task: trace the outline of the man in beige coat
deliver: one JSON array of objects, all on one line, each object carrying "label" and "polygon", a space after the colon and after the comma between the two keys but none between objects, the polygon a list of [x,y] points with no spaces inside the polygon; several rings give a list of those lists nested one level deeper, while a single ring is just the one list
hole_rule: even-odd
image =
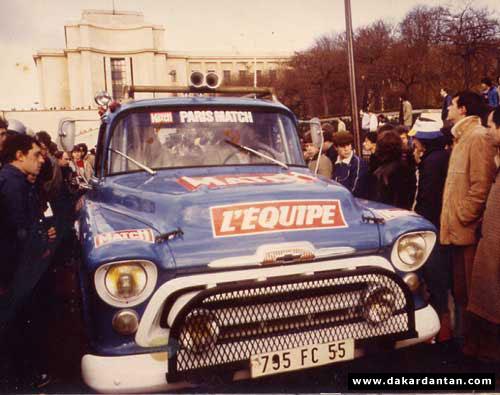
[{"label": "man in beige coat", "polygon": [[498,167],[495,181],[490,190],[488,197],[482,226],[481,235],[473,265],[468,307],[468,311],[472,312],[473,330],[470,343],[464,351],[467,355],[493,362],[500,363],[500,223],[499,219],[500,207],[500,106],[490,113],[488,120],[489,131],[497,150],[496,163]]},{"label": "man in beige coat", "polygon": [[489,190],[494,179],[496,167],[494,161],[495,152],[491,139],[487,133],[487,129],[482,126],[480,116],[483,112],[484,107],[481,96],[472,92],[465,91],[455,95],[449,108],[448,119],[453,125],[452,132],[455,142],[451,156],[444,191],[440,235],[441,244],[451,246],[453,273],[453,288],[455,303],[458,308],[458,318],[461,323],[465,350],[470,339],[471,326],[470,315],[466,311],[469,293],[473,262],[478,240],[478,233]]}]

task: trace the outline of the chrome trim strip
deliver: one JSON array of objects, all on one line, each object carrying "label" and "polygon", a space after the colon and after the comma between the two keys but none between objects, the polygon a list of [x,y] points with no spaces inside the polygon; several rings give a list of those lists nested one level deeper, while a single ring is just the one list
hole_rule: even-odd
[{"label": "chrome trim strip", "polygon": [[219,259],[211,261],[208,265],[211,268],[230,268],[252,266],[262,266],[262,264],[265,259],[266,254],[280,250],[302,250],[311,254],[316,258],[328,258],[346,255],[350,255],[356,252],[355,248],[342,246],[338,247],[316,249],[312,243],[305,241],[301,242],[280,243],[272,244],[266,244],[258,247],[254,255],[232,257]]}]

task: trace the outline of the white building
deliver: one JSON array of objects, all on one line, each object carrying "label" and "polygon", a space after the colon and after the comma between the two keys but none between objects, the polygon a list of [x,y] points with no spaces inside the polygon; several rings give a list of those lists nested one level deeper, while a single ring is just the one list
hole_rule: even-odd
[{"label": "white building", "polygon": [[57,50],[40,50],[33,56],[37,67],[40,91],[40,107],[48,109],[58,109],[95,108],[94,95],[104,89],[118,99],[122,97],[124,85],[162,85],[185,86],[192,71],[216,71],[227,81],[233,81],[255,75],[258,81],[267,72],[272,79],[279,68],[289,60],[289,55],[278,56],[274,55],[210,55],[170,52],[165,50],[164,41],[165,29],[161,26],[145,23],[143,14],[139,12],[84,10],[80,22],[68,24],[64,27],[66,48]]}]

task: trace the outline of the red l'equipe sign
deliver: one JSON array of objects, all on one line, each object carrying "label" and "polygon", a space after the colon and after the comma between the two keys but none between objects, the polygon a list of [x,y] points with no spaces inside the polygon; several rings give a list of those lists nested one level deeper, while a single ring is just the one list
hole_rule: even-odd
[{"label": "red l'equipe sign", "polygon": [[214,238],[225,237],[230,237],[278,232],[338,228],[344,228],[348,226],[343,215],[341,204],[339,200],[286,200],[282,201],[273,201],[253,202],[211,207],[210,212]]}]

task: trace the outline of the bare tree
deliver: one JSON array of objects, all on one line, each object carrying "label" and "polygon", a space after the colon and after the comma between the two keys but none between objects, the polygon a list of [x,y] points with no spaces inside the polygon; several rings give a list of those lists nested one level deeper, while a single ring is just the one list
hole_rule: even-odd
[{"label": "bare tree", "polygon": [[463,74],[464,88],[469,89],[472,83],[473,67],[478,64],[479,59],[492,52],[497,44],[500,31],[498,20],[490,17],[491,13],[487,8],[476,9],[467,4],[462,10],[456,13],[448,13],[444,20],[444,28],[442,36],[442,40],[450,46],[450,53],[461,60],[463,69]]},{"label": "bare tree", "polygon": [[[358,94],[363,108],[371,104],[375,110],[396,109],[399,105],[398,97],[403,92],[409,95],[415,106],[440,106],[439,87],[455,90],[469,88],[486,75],[494,76],[500,74],[500,24],[493,14],[485,8],[475,8],[468,4],[458,12],[442,7],[417,6],[410,10],[400,23],[394,26],[380,20],[356,30],[354,39],[356,69],[358,76]],[[309,49],[295,54],[275,85],[284,101],[302,116],[320,116],[346,114],[349,107],[348,67],[347,63],[345,33],[320,36]]]}]

